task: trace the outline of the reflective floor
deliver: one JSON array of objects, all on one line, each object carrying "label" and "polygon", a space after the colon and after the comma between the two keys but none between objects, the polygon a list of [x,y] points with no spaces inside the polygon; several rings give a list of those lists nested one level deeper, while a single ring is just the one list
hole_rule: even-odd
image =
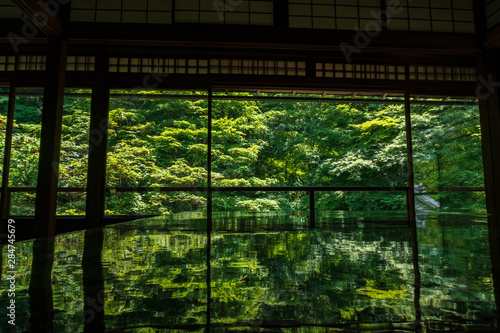
[{"label": "reflective floor", "polygon": [[[412,230],[404,214],[351,214],[330,212],[318,214],[314,229],[308,224],[308,214],[295,213],[215,214],[211,222],[201,213],[152,218],[91,230],[59,235],[55,239],[17,242],[16,311],[16,326],[7,324],[6,309],[9,303],[7,274],[7,248],[3,248],[0,332],[84,332],[167,332],[175,331],[318,332],[341,331],[351,332],[464,331],[496,331],[496,312],[488,231],[487,216],[479,214],[431,214],[419,216],[416,230]],[[207,233],[207,220],[213,227]]]}]

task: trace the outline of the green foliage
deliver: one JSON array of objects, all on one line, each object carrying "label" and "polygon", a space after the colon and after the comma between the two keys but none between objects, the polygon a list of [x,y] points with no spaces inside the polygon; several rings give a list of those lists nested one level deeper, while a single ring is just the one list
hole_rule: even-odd
[{"label": "green foliage", "polygon": [[464,209],[484,209],[484,193],[461,193],[437,191],[441,187],[484,187],[481,138],[479,120],[477,107],[469,106],[439,106],[431,107],[423,105],[413,105],[412,110],[412,118],[413,126],[415,182],[424,184],[428,193],[435,194],[435,198],[440,202],[442,208],[451,210]]},{"label": "green foliage", "polygon": [[[381,104],[214,100],[212,130],[212,180],[214,186],[389,186],[407,186],[407,172],[404,106]],[[112,98],[110,102],[106,179],[108,187],[149,187],[153,193],[112,193],[105,204],[108,214],[162,214],[185,210],[204,210],[206,198],[202,195],[193,193],[184,198],[166,193],[155,193],[154,188],[176,186],[202,187],[207,185],[207,138],[208,101],[199,93],[200,99],[160,99],[153,96],[164,94],[192,94],[187,92],[136,92],[145,98],[130,98],[129,92],[122,92],[122,98]],[[441,187],[483,187],[480,132],[477,107],[413,105],[412,116],[415,180],[426,187],[428,195],[440,202],[445,209],[480,208],[484,206],[484,193],[463,193],[436,191]],[[86,187],[89,147],[90,99],[72,97],[65,99],[62,136],[59,187]],[[17,101],[9,186],[36,187],[42,100],[32,97],[17,97]],[[405,210],[404,193],[375,192],[367,193],[335,192],[317,195],[316,210]],[[308,205],[291,194],[270,192],[255,194],[234,193],[214,199],[214,210],[238,210],[251,211],[308,209]],[[68,193],[60,193],[58,214],[83,214],[85,210],[85,196]],[[0,129],[6,130],[6,98],[0,98]],[[16,200],[19,209],[25,205],[22,198]]]}]

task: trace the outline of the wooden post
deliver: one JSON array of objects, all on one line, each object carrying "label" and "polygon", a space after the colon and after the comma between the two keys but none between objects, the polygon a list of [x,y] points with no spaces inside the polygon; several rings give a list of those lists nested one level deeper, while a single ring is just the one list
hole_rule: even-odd
[{"label": "wooden post", "polygon": [[387,7],[386,0],[382,0],[380,1],[381,19],[381,23],[382,29],[383,31],[387,31],[387,25],[388,21],[387,12]]},{"label": "wooden post", "polygon": [[412,140],[411,123],[411,116],[410,95],[408,91],[405,91],[404,97],[405,101],[405,117],[407,152],[407,163],[408,183],[407,202],[407,206],[408,216],[411,221],[415,221],[415,202],[414,181],[413,158]]},{"label": "wooden post", "polygon": [[500,211],[500,144],[500,98],[498,82],[500,79],[500,66],[495,66],[495,63],[500,56],[500,51],[490,52],[479,53],[476,57],[478,69],[478,82],[475,93],[479,103],[483,158],[484,175],[486,194],[486,203],[488,215],[488,222],[490,253],[492,265],[492,273],[495,299],[497,303],[497,314],[500,314],[500,219],[499,215]]},{"label": "wooden post", "polygon": [[286,0],[274,0],[273,7],[274,5],[274,27],[278,28],[287,29],[289,28],[289,18],[288,1]]},{"label": "wooden post", "polygon": [[486,194],[486,200],[488,213],[494,213],[498,214],[500,211],[500,175],[498,170],[500,170],[500,138],[500,100],[499,87],[497,82],[500,78],[499,68],[495,68],[495,63],[500,56],[500,52],[490,52],[479,53],[476,58],[478,66],[478,82],[475,93],[479,103],[483,158],[484,174]]},{"label": "wooden post", "polygon": [[[15,105],[16,87],[11,84],[10,86],[7,116],[7,120],[5,138],[4,158],[3,165],[2,183],[1,204],[0,208],[1,210],[1,216],[2,220],[8,218],[10,211],[10,205],[9,178],[10,165],[12,144],[13,128]],[[5,232],[7,226],[2,223],[2,232]]]},{"label": "wooden post", "polygon": [[[107,157],[108,135],[109,99],[109,89],[102,76],[93,86],[92,91],[91,112],[89,142],[89,154],[86,205],[86,228],[92,228],[104,225],[105,200],[106,184],[106,163]],[[96,71],[103,76],[107,72],[108,64],[108,56],[101,51],[96,58]]]},{"label": "wooden post", "polygon": [[404,94],[405,104],[405,116],[407,155],[408,188],[407,197],[407,209],[411,233],[412,257],[414,276],[414,297],[415,319],[416,330],[417,332],[421,331],[421,323],[422,313],[420,304],[421,286],[421,278],[419,266],[417,228],[415,206],[414,178],[413,161],[412,137],[411,118],[411,114],[410,93],[406,90]]},{"label": "wooden post", "polygon": [[311,228],[315,228],[315,193],[314,191],[310,191],[309,194],[309,200],[310,198],[309,206],[310,210],[309,223],[309,227]]},{"label": "wooden post", "polygon": [[207,140],[207,191],[207,245],[206,256],[207,273],[206,277],[207,293],[207,301],[206,324],[206,332],[210,332],[211,322],[211,303],[212,299],[211,292],[211,246],[213,222],[213,213],[212,206],[213,202],[212,191],[212,178],[211,174],[212,170],[212,122],[213,112],[212,113],[213,92],[211,86],[208,91],[208,95]]},{"label": "wooden post", "polygon": [[66,68],[67,46],[67,40],[58,38],[49,38],[48,45],[46,67],[46,76],[42,116],[42,122],[39,159],[37,183],[37,192],[35,210],[35,237],[41,237],[50,236],[55,234],[57,196],[61,139],[63,105]]}]

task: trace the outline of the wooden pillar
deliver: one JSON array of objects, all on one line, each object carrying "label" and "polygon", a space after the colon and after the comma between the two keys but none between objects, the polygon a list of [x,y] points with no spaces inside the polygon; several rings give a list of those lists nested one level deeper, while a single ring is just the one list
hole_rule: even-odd
[{"label": "wooden pillar", "polygon": [[109,88],[105,81],[105,77],[108,66],[108,58],[104,52],[99,52],[96,58],[96,70],[99,78],[93,86],[92,89],[91,114],[89,140],[89,154],[86,203],[86,228],[92,228],[104,225],[105,200],[106,184],[106,161],[108,141],[109,94]]},{"label": "wooden pillar", "polygon": [[315,215],[315,193],[312,189],[309,193],[309,208],[310,212],[309,219],[309,227],[311,228],[315,228],[316,224],[315,223],[316,218]]},{"label": "wooden pillar", "polygon": [[493,289],[496,305],[496,314],[500,319],[500,245],[500,233],[498,232],[500,223],[500,218],[497,214],[488,215],[488,230],[490,249],[490,254],[492,271]]},{"label": "wooden pillar", "polygon": [[[9,181],[9,177],[11,154],[12,145],[13,127],[15,107],[15,98],[16,90],[15,86],[11,84],[9,92],[9,96],[7,116],[7,121],[5,137],[4,160],[3,167],[2,182],[1,205],[0,207],[1,211],[1,220],[7,219],[9,215],[10,205]],[[2,223],[2,233],[7,229],[6,224]]]},{"label": "wooden pillar", "polygon": [[500,59],[500,52],[489,51],[487,52],[482,52],[476,56],[478,77],[478,83],[476,87],[475,95],[479,102],[479,107],[481,130],[486,200],[488,214],[488,224],[490,251],[492,266],[492,273],[495,299],[497,303],[497,315],[500,315],[500,219],[499,215],[500,211],[500,113],[500,95],[498,90],[500,89],[500,66],[494,64]]},{"label": "wooden pillar", "polygon": [[213,207],[212,172],[212,124],[213,112],[212,108],[213,104],[213,94],[212,85],[208,90],[208,100],[207,145],[207,231],[206,265],[207,269],[206,278],[207,296],[206,325],[205,332],[210,332],[211,322],[212,298],[211,287],[211,259],[212,255],[211,248],[212,237],[213,219]]},{"label": "wooden pillar", "polygon": [[479,107],[481,127],[484,172],[486,195],[486,200],[488,213],[496,214],[500,213],[500,122],[500,96],[499,92],[500,86],[500,66],[495,66],[495,62],[500,61],[500,52],[489,51],[478,54],[476,58],[478,66],[478,82],[475,93],[479,103]]},{"label": "wooden pillar", "polygon": [[387,25],[388,21],[387,12],[387,7],[386,0],[381,0],[380,2],[381,20],[382,31],[387,31]]},{"label": "wooden pillar", "polygon": [[407,210],[409,219],[411,224],[416,226],[415,207],[414,177],[413,162],[412,130],[411,125],[411,114],[410,93],[406,90],[404,94],[405,110],[405,125],[406,133],[407,155],[407,176],[408,181],[407,204]]},{"label": "wooden pillar", "polygon": [[67,43],[65,39],[51,37],[48,41],[47,57],[46,64],[46,78],[44,90],[44,96],[42,116],[42,123],[39,160],[37,183],[37,192],[35,210],[35,237],[41,237],[54,235],[55,231],[57,196],[61,139],[62,118],[66,67]]},{"label": "wooden pillar", "polygon": [[274,0],[274,26],[277,28],[288,29],[289,27],[289,16],[288,1],[286,0]]},{"label": "wooden pillar", "polygon": [[407,203],[407,210],[410,227],[412,250],[412,257],[414,277],[414,298],[415,320],[415,328],[417,332],[421,332],[421,325],[422,313],[420,304],[421,288],[421,277],[419,265],[417,227],[416,220],[415,203],[414,180],[413,157],[412,135],[411,118],[411,110],[410,95],[409,91],[405,91],[404,95],[405,109],[405,125],[406,133],[407,155],[407,172],[408,180]]}]

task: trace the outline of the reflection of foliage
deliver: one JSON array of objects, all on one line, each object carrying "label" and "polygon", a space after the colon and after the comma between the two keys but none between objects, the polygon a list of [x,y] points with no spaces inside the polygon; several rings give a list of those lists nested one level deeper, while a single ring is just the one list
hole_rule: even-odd
[{"label": "reflection of foliage", "polygon": [[[439,219],[430,219],[425,223],[429,226],[425,228],[419,228],[418,232],[420,259],[420,268],[422,279],[422,306],[429,319],[434,320],[448,319],[452,321],[460,317],[469,320],[485,317],[493,313],[493,309],[480,300],[488,299],[493,292],[493,284],[491,278],[491,271],[490,246],[488,240],[488,230],[486,224],[454,226],[441,225],[440,220],[446,221],[447,216],[438,216]],[[466,301],[471,298],[477,298],[476,301]]]},{"label": "reflection of foliage", "polygon": [[[238,318],[245,320],[257,320],[261,315],[267,320],[293,320],[310,323],[348,323],[356,320],[359,313],[372,307],[380,307],[379,321],[391,313],[396,314],[400,320],[411,320],[412,309],[411,290],[408,286],[412,273],[404,263],[411,257],[411,249],[407,243],[396,252],[384,252],[390,244],[358,239],[362,233],[335,233],[331,231],[289,233],[225,234],[217,237],[214,245],[215,253],[221,253],[213,265],[213,271],[233,279],[231,284],[215,283],[216,288],[212,294],[216,301],[214,310],[217,321],[230,322]],[[372,278],[372,289],[379,294],[385,293],[384,300],[362,297]],[[264,312],[264,304],[269,305],[273,311]]]},{"label": "reflection of foliage", "polygon": [[[384,104],[346,104],[306,102],[213,100],[212,108],[214,117],[212,125],[212,182],[214,186],[369,186],[407,186],[404,106]],[[129,98],[124,91],[121,98],[112,98],[110,102],[107,166],[107,187],[130,187],[207,186],[207,128],[208,108],[206,99],[154,99],[155,94],[193,94],[189,92],[153,92],[142,98]],[[428,194],[441,202],[443,208],[480,208],[484,206],[484,194],[480,192],[435,192],[438,187],[483,187],[480,133],[477,108],[461,106],[436,106],[414,105],[412,111],[415,181],[426,186]],[[59,186],[86,187],[88,158],[88,127],[90,115],[90,99],[72,97],[65,99]],[[11,186],[36,186],[40,122],[41,99],[32,97],[18,97],[10,181]],[[205,197],[194,193],[187,199],[154,192],[148,193],[111,194],[105,206],[109,214],[165,214],[182,210],[205,210]],[[382,192],[360,193],[335,192],[318,194],[316,210],[400,210],[406,208],[406,201],[400,193]],[[214,200],[214,210],[240,210],[253,211],[307,209],[308,205],[286,193],[233,193],[219,194]],[[73,193],[60,193],[58,214],[84,214],[85,195]],[[17,213],[32,213],[27,194],[21,194],[13,203]],[[0,128],[5,129],[6,97],[0,99]]]},{"label": "reflection of foliage", "polygon": [[[278,214],[268,213],[268,220],[251,219],[246,221],[261,231],[239,229],[213,232],[211,240],[211,322],[217,324],[254,323],[257,327],[264,320],[278,324],[284,321],[306,324],[336,325],[362,323],[413,322],[415,318],[413,261],[410,230],[405,226],[394,227],[376,226],[361,228],[310,229],[282,232],[265,230],[279,219]],[[177,216],[147,219],[105,228],[102,257],[105,285],[105,308],[107,328],[111,330],[140,325],[165,326],[205,324],[207,305],[207,235],[197,230],[205,229],[198,219],[189,219],[190,213],[179,221]],[[488,245],[488,232],[485,224],[444,226],[431,219],[426,227],[418,229],[421,284],[420,302],[423,312],[422,320],[487,325],[495,309]],[[52,284],[54,292],[55,324],[60,332],[79,332],[84,321],[83,311],[82,260],[84,240],[82,232],[56,236]],[[18,269],[17,290],[22,297],[19,301],[28,310],[27,293],[31,274],[32,242],[18,243]],[[1,302],[5,302],[7,282],[2,279]],[[226,217],[235,226],[242,222],[235,214]]]}]

